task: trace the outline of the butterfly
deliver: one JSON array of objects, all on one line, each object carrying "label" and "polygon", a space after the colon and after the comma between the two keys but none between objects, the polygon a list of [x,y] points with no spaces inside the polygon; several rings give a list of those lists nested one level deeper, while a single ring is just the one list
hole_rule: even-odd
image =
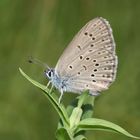
[{"label": "butterfly", "polygon": [[51,84],[52,84],[52,88],[51,89],[54,87],[59,90],[61,94],[59,98],[59,103],[61,102],[62,96],[64,92],[71,92],[79,94],[81,94],[83,91],[88,90],[90,94],[94,96],[98,95],[101,91],[108,89],[108,88],[115,79],[116,75],[117,67],[117,58],[115,50],[115,44],[112,32],[112,30],[107,20],[101,17],[96,17],[98,18],[93,19],[86,24],[76,35],[65,50],[64,51],[60,57],[55,67],[56,68],[49,68],[47,65],[47,70],[45,70],[45,74],[49,80],[47,87]]}]

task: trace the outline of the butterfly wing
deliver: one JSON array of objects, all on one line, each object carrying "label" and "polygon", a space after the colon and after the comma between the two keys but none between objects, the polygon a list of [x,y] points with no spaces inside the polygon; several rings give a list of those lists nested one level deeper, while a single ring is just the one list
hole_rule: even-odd
[{"label": "butterfly wing", "polygon": [[108,88],[110,84],[114,81],[116,75],[117,63],[117,57],[115,53],[115,44],[111,28],[108,22],[104,19],[100,17],[94,19],[90,21],[81,29],[68,46],[64,51],[60,58],[59,59],[57,64],[55,68],[56,73],[63,79],[68,78],[68,83],[67,81],[68,87],[68,91],[76,92],[80,92],[86,89],[90,89],[91,94],[97,93],[96,92],[104,90]]}]

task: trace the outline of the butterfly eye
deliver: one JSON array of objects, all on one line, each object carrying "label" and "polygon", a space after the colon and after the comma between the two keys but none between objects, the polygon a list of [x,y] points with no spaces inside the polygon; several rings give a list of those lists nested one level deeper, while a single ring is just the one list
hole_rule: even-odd
[{"label": "butterfly eye", "polygon": [[48,74],[49,77],[51,77],[51,71],[49,71]]},{"label": "butterfly eye", "polygon": [[50,70],[45,70],[46,77],[47,76],[50,80],[54,75],[54,70],[52,69],[48,69]]}]

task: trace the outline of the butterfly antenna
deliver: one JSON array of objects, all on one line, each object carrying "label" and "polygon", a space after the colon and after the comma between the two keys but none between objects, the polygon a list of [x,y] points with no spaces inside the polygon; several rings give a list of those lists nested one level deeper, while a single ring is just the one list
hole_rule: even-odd
[{"label": "butterfly antenna", "polygon": [[37,59],[32,57],[31,55],[28,60],[29,63],[31,63],[39,65],[44,67],[48,69],[50,69],[50,67],[45,63]]}]

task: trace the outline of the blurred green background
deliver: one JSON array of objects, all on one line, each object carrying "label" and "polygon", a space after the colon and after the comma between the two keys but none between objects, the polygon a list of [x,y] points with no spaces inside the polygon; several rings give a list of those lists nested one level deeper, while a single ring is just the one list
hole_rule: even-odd
[{"label": "blurred green background", "polygon": [[[118,124],[130,132],[135,135],[140,136],[140,1],[138,0],[12,0],[0,0],[0,79],[0,140],[55,140],[54,134],[59,119],[57,114],[49,102],[40,91],[23,78],[19,72],[18,67],[20,67],[29,75],[34,79],[44,84],[48,83],[44,76],[43,69],[35,65],[28,64],[27,62],[28,56],[32,55],[37,58],[45,62],[51,66],[54,67],[59,57],[67,45],[84,24],[93,18],[101,16],[109,20],[112,27],[116,43],[117,54],[119,59],[117,78],[113,85],[98,98],[95,103],[94,116],[100,118],[108,120]],[[102,140],[100,139],[109,140],[115,139],[124,140],[131,139],[124,136],[107,132],[96,132],[87,132],[88,140]],[[76,95],[70,94],[65,94],[63,100],[64,104],[69,104],[72,99],[76,97]]]}]

